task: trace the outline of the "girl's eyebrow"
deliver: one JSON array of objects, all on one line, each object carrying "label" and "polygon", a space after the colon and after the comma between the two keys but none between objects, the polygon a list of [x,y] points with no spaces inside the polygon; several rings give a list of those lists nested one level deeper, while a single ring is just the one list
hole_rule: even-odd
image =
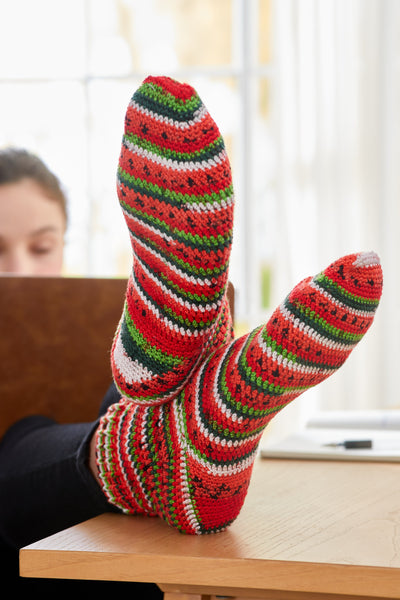
[{"label": "girl's eyebrow", "polygon": [[50,232],[50,233],[58,231],[59,228],[57,226],[51,225],[47,225],[49,226],[45,226],[33,231],[30,234],[30,236],[35,236]]},{"label": "girl's eyebrow", "polygon": [[[49,233],[57,233],[59,229],[60,228],[54,225],[47,225],[49,226],[45,226],[38,228],[38,229],[28,233],[27,235],[30,237],[37,237],[44,234]],[[0,240],[7,239],[7,237],[4,237],[0,231]]]}]

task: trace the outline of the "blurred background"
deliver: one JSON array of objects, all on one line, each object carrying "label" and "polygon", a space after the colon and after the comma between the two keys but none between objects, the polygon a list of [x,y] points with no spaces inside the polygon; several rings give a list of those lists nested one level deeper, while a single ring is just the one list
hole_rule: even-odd
[{"label": "blurred background", "polygon": [[69,198],[69,219],[64,272],[66,276],[127,277],[131,266],[130,244],[115,194],[115,178],[125,110],[133,92],[148,74],[166,74],[194,85],[215,119],[226,141],[233,171],[237,205],[234,244],[230,277],[236,288],[236,324],[239,334],[266,320],[276,305],[301,278],[314,274],[342,255],[361,250],[376,250],[382,258],[385,280],[384,295],[374,326],[341,371],[281,414],[292,424],[303,420],[316,408],[332,409],[400,408],[397,387],[400,327],[399,239],[400,209],[400,1],[391,0],[0,0],[0,146],[17,145],[38,153],[63,181]]}]

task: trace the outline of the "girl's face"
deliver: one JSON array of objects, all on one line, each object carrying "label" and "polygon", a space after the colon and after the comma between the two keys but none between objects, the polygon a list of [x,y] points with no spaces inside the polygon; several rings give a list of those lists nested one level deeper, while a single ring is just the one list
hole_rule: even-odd
[{"label": "girl's face", "polygon": [[40,186],[32,179],[26,178],[18,182],[0,185],[0,273],[23,275],[60,275],[62,270],[65,226],[65,218],[58,203],[47,196]]}]

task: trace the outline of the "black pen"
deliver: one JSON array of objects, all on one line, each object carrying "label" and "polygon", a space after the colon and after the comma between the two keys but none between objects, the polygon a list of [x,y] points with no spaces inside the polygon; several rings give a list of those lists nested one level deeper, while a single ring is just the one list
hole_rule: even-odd
[{"label": "black pen", "polygon": [[342,442],[336,442],[325,444],[323,446],[330,447],[343,447],[346,449],[372,449],[372,440],[346,440]]}]

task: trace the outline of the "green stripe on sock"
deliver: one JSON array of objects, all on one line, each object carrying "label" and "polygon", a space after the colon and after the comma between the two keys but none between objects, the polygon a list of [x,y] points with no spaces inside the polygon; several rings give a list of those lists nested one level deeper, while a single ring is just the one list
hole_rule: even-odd
[{"label": "green stripe on sock", "polygon": [[183,163],[188,162],[200,162],[215,158],[225,148],[223,139],[220,137],[209,145],[204,147],[200,150],[194,152],[188,153],[177,151],[164,146],[163,147],[155,144],[135,134],[125,134],[123,138],[138,147],[148,151],[158,156]]},{"label": "green stripe on sock", "polygon": [[148,240],[144,241],[143,238],[137,237],[135,233],[130,229],[129,229],[132,239],[138,239],[142,244],[147,245],[149,249],[161,255],[162,259],[167,263],[174,265],[178,269],[182,271],[186,276],[206,280],[211,277],[218,277],[222,274],[227,271],[229,265],[229,261],[215,266],[212,270],[211,268],[195,267],[194,265],[179,258],[174,254],[165,252],[159,247],[157,243],[152,240]]},{"label": "green stripe on sock", "polygon": [[363,338],[364,333],[360,334],[356,334],[337,328],[330,324],[309,307],[300,304],[299,302],[295,304],[291,303],[288,297],[284,303],[285,308],[296,318],[298,318],[307,325],[308,325],[317,333],[332,341],[347,345],[353,345]]},{"label": "green stripe on sock", "polygon": [[310,360],[306,360],[292,352],[291,352],[284,348],[275,340],[268,334],[266,328],[262,331],[262,338],[265,343],[271,350],[273,352],[290,362],[298,366],[302,366],[310,368],[315,368],[323,370],[337,370],[338,366],[334,365],[334,366],[327,363],[314,362]]},{"label": "green stripe on sock", "polygon": [[160,200],[171,205],[181,207],[183,203],[188,205],[213,204],[215,203],[220,204],[225,200],[230,200],[233,196],[233,185],[231,184],[225,188],[216,192],[201,194],[185,194],[161,187],[157,185],[129,174],[119,166],[117,172],[120,183],[129,189],[154,199]]},{"label": "green stripe on sock", "polygon": [[201,105],[201,100],[197,95],[193,95],[192,98],[184,100],[176,97],[151,82],[143,85],[133,96],[133,100],[143,107],[158,115],[164,116],[180,122],[187,122],[193,119],[194,113]]},{"label": "green stripe on sock", "polygon": [[158,230],[161,234],[165,234],[171,236],[177,240],[194,249],[209,250],[219,249],[230,246],[232,241],[232,230],[227,231],[223,236],[220,234],[216,236],[212,235],[206,235],[202,236],[181,230],[175,227],[173,228],[166,222],[150,214],[134,208],[130,206],[125,202],[121,202],[121,206],[130,214],[147,225],[153,227]]},{"label": "green stripe on sock", "polygon": [[375,299],[370,299],[355,295],[345,289],[322,273],[313,278],[319,286],[333,296],[337,300],[350,307],[357,310],[370,312],[374,312],[379,304],[379,300]]},{"label": "green stripe on sock", "polygon": [[168,372],[169,370],[182,364],[183,358],[163,352],[150,343],[137,329],[130,316],[125,302],[124,311],[124,317],[121,328],[121,339],[128,355],[136,359],[144,365],[149,364],[149,358],[152,362],[151,372],[157,365],[157,372],[160,373]]}]

